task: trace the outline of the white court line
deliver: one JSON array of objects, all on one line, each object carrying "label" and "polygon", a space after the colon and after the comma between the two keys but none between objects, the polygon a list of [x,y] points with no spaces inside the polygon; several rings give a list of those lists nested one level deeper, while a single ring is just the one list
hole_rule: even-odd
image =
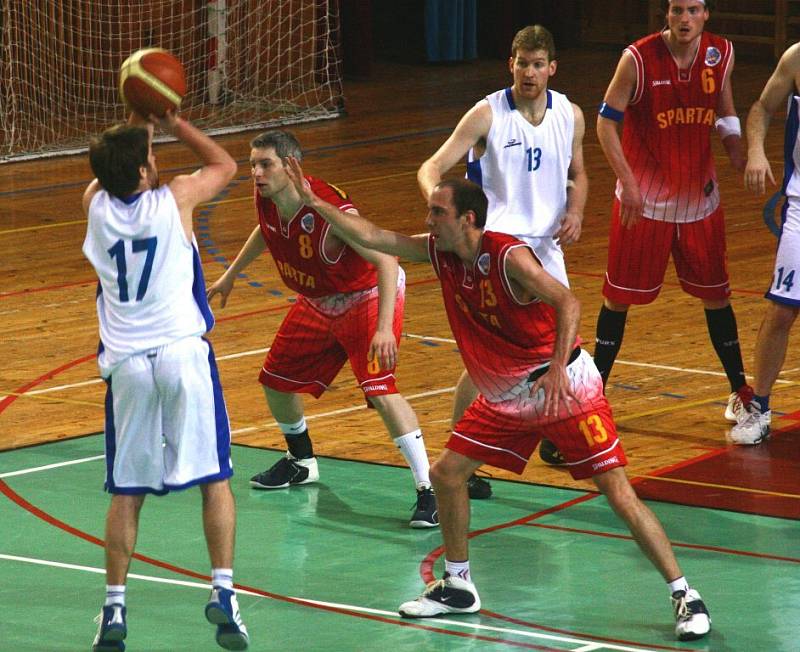
[{"label": "white court line", "polygon": [[[669,371],[717,376],[727,376],[724,372],[715,371],[691,368],[686,368],[649,363],[645,363],[621,360],[617,359],[615,364],[639,367],[643,367]],[[403,336],[413,339],[418,339],[442,342],[456,344],[456,340],[449,338],[443,338],[404,333]],[[778,379],[776,383],[795,384],[793,381],[783,380]]]},{"label": "white court line", "polygon": [[[359,403],[358,405],[317,414],[311,415],[305,417],[306,421],[368,409],[366,403]],[[409,395],[405,395],[405,399],[409,401],[445,393],[454,392],[455,386],[445,388]],[[272,421],[259,425],[236,429],[231,431],[231,434],[239,434],[261,430],[269,427],[273,427],[277,426],[277,421]]]},{"label": "white court line", "polygon": [[[530,638],[582,645],[571,652],[588,652],[594,650],[616,650],[622,652],[655,652],[649,649],[597,642],[565,636],[559,636],[531,631],[485,625],[477,623],[437,618],[431,624],[445,624],[462,628]],[[402,623],[403,619],[394,611],[387,611],[343,603],[338,603],[295,597],[290,598],[305,604],[322,606],[387,617]],[[99,574],[104,574],[106,569],[100,568],[5,554],[0,553],[0,559],[12,561]],[[130,573],[127,577],[144,581],[209,590],[210,584],[193,581],[180,580]],[[237,593],[263,598],[270,598],[261,594],[243,589],[237,589]]]},{"label": "white court line", "polygon": [[4,473],[0,473],[0,479],[22,475],[66,466],[73,465],[96,460],[104,459],[106,455],[99,455],[90,457],[55,463],[43,466],[35,467]]},{"label": "white court line", "polygon": [[[617,359],[615,364],[656,369],[661,370],[721,377],[727,375],[723,372],[698,369],[621,360]],[[43,394],[104,382],[99,378],[92,380],[62,385],[44,389],[25,392],[26,396]],[[266,353],[270,347],[253,350],[216,357],[216,361],[222,361]],[[414,339],[456,344],[455,339],[404,333],[403,337]],[[797,382],[777,378],[776,384],[784,384],[793,385]],[[784,374],[796,369],[782,370]],[[0,395],[0,401],[8,397]],[[246,429],[242,432],[245,432],[253,429]]]},{"label": "white court line", "polygon": [[[104,455],[96,456],[84,458],[4,473],[0,473],[0,479],[10,477],[86,462],[104,459]],[[364,410],[368,408],[364,402],[358,405],[326,412],[306,416],[306,421],[339,415],[360,410]],[[455,386],[434,390],[406,396],[407,401],[451,392],[455,391]],[[231,430],[231,435],[257,431],[277,426],[277,422],[273,421],[259,425]]]},{"label": "white court line", "polygon": [[[51,387],[44,389],[26,392],[25,395],[37,395],[94,384],[103,383],[102,378],[96,378],[91,380]],[[253,350],[216,357],[217,362],[221,361],[243,357],[251,355],[262,354],[268,351],[270,347]],[[6,397],[0,397],[1,400]]]}]

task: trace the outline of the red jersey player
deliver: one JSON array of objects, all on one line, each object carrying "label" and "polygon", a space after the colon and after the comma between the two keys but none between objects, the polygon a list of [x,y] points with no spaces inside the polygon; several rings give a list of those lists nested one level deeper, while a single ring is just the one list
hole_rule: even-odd
[{"label": "red jersey player", "polygon": [[[710,338],[730,383],[731,392],[724,416],[734,422],[752,397],[752,389],[746,384],[735,317],[729,299],[724,220],[709,137],[715,124],[734,168],[743,170],[739,122],[733,102],[731,79],[734,57],[731,41],[703,31],[710,14],[704,0],[670,0],[667,4],[667,27],[626,47],[602,103],[597,122],[598,139],[618,179],[612,213],[607,272],[603,289],[604,301],[597,322],[595,362],[606,383],[622,341],[629,305],[654,302],[660,290],[671,253],[683,290],[703,302]],[[616,124],[624,118],[621,142]]]},{"label": "red jersey player", "polygon": [[683,640],[699,638],[710,632],[710,619],[698,592],[688,586],[658,519],[636,496],[622,468],[626,460],[602,386],[602,380],[589,355],[576,346],[580,307],[570,290],[545,272],[529,245],[509,235],[484,230],[488,202],[481,188],[466,179],[445,180],[434,187],[428,199],[427,235],[407,236],[380,228],[321,199],[305,184],[298,160],[289,160],[289,174],[306,203],[332,224],[348,242],[421,262],[430,260],[439,278],[447,316],[466,368],[480,392],[456,425],[445,449],[430,470],[437,495],[445,554],[444,579],[432,582],[418,598],[401,604],[399,614],[410,618],[477,612],[482,605],[470,573],[467,536],[470,510],[466,480],[484,462],[520,473],[543,435],[557,444],[574,478],[591,477],[669,585],[676,614],[676,635]]},{"label": "red jersey player", "polygon": [[[220,293],[223,308],[239,273],[266,249],[270,251],[284,283],[299,295],[279,328],[259,376],[270,410],[286,438],[288,451],[275,465],[250,479],[253,488],[276,489],[315,482],[320,477],[299,394],[308,392],[318,399],[348,360],[369,404],[376,408],[412,471],[417,490],[416,507],[410,523],[412,527],[423,528],[438,526],[436,503],[430,484],[428,459],[417,418],[412,408],[396,389],[394,374],[404,306],[404,274],[394,257],[345,244],[312,206],[307,206],[286,173],[283,161],[287,156],[301,157],[300,145],[292,134],[281,130],[262,133],[252,141],[250,161],[259,223],[229,268],[208,290],[208,298]],[[357,212],[347,194],[326,182],[309,177],[303,182],[342,211]]]}]

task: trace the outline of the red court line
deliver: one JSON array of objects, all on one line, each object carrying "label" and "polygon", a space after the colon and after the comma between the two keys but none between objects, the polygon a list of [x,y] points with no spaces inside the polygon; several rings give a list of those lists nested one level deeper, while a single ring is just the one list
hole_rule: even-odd
[{"label": "red court line", "polygon": [[14,394],[5,397],[0,403],[0,414],[2,412],[22,395],[34,387],[70,368],[87,361],[95,358],[97,354],[91,354],[69,362],[52,370],[15,390]]},{"label": "red court line", "polygon": [[[632,641],[561,629],[519,619],[483,609],[479,613],[496,619],[526,627],[573,637],[582,637],[590,640],[635,646],[640,645],[655,649],[672,650],[682,650],[686,649]],[[593,492],[585,494],[560,504],[512,521],[473,531],[468,534],[469,539],[488,533],[520,525],[532,525],[531,521],[598,497],[603,494]],[[426,584],[436,579],[433,570],[434,563],[444,552],[444,547],[440,546],[430,552],[422,561],[420,567],[420,575]]]},{"label": "red court line", "polygon": [[4,292],[0,293],[0,299],[42,292],[57,290],[67,288],[84,286],[89,285],[94,285],[97,283],[97,279],[81,281],[37,288],[29,288],[21,290],[9,292]]},{"label": "red court line", "polygon": [[[393,625],[464,638],[528,649],[550,651],[559,649],[505,639],[497,638],[420,624],[357,611],[331,605],[318,604],[301,599],[274,593],[244,584],[236,583],[236,588],[249,591],[268,598],[296,605]],[[54,526],[90,543],[104,547],[105,541],[76,528],[44,511],[31,503],[14,491],[4,480],[0,480],[0,492],[17,505],[50,525]],[[209,582],[211,576],[134,552],[133,558],[150,565],[181,575]]]},{"label": "red court line", "polygon": [[[670,541],[672,547],[676,547],[734,555],[741,556],[800,564],[800,558],[788,557],[777,555],[732,549],[723,547]],[[632,541],[636,540],[630,535],[625,535],[571,527],[537,523],[525,523],[526,526],[575,533]]]},{"label": "red court line", "polygon": [[[549,514],[557,512],[577,504],[590,500],[599,496],[599,493],[588,493],[560,504],[512,521],[469,532],[467,536],[471,539],[484,534],[497,531],[524,524]],[[444,546],[439,546],[430,552],[423,560],[420,565],[420,574],[424,582],[428,583],[435,580],[435,575],[433,572],[433,567],[436,561],[444,552]]]},{"label": "red court line", "polygon": [[[756,446],[729,446],[713,450],[691,459],[655,471],[649,475],[676,480],[672,482],[639,477],[632,480],[640,497],[692,506],[726,510],[778,518],[800,519],[800,486],[796,469],[800,460],[800,430],[794,422],[773,431],[768,441]],[[738,489],[726,489],[725,483],[734,478]],[[688,486],[680,480],[693,483]]]},{"label": "red court line", "polygon": [[651,643],[645,644],[628,641],[624,639],[617,639],[609,637],[602,637],[591,634],[578,633],[547,626],[508,616],[488,610],[482,609],[480,613],[498,620],[512,624],[541,630],[557,634],[568,635],[575,637],[584,637],[598,641],[623,645],[644,645],[649,649],[655,649],[673,651],[685,651],[695,649],[689,648],[675,647]]},{"label": "red court line", "polygon": [[[93,285],[97,283],[97,278],[89,280],[80,281],[64,284],[54,285],[37,288],[30,288],[9,292],[0,293],[0,299],[34,293],[52,291],[72,287],[76,287],[86,285]],[[572,269],[569,275],[603,279],[606,274],[582,272],[576,272]],[[407,287],[438,282],[436,277],[428,278],[411,282],[407,282]],[[737,288],[732,288],[731,292],[754,295],[763,295],[763,290],[752,290]],[[665,282],[664,285],[669,286],[680,287],[678,283],[673,283]],[[210,261],[204,261],[204,264]]]}]

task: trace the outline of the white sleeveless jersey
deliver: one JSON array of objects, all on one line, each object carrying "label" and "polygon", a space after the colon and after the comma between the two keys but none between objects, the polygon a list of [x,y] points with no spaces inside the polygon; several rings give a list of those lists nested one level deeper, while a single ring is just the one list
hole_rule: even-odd
[{"label": "white sleeveless jersey", "polygon": [[82,251],[93,266],[99,279],[97,305],[101,343],[98,358],[101,374],[106,378],[118,364],[130,356],[190,336],[202,335],[213,327],[213,318],[205,297],[205,285],[195,241],[187,241],[175,199],[168,186],[144,192],[128,204],[101,189],[92,199],[89,209],[87,232]]},{"label": "white sleeveless jersey", "polygon": [[785,141],[784,154],[785,152],[783,191],[786,196],[795,197],[800,197],[800,95],[794,94],[789,98],[785,130]]},{"label": "white sleeveless jersey", "polygon": [[572,106],[566,96],[547,89],[547,108],[542,122],[536,127],[516,110],[511,87],[486,96],[492,111],[492,123],[488,134],[485,153],[477,160],[472,149],[468,154],[467,177],[483,188],[489,200],[486,229],[518,236],[538,237],[553,236],[558,230],[566,205],[567,172],[571,162],[574,127],[574,115]]}]

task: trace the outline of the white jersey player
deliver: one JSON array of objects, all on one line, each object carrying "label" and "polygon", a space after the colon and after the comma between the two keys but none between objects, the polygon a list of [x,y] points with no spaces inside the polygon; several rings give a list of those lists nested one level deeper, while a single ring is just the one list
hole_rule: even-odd
[{"label": "white jersey player", "polygon": [[549,89],[545,91],[545,109],[541,121],[534,125],[517,108],[512,87],[492,93],[475,106],[479,111],[486,102],[491,110],[491,126],[484,139],[485,146],[475,145],[470,149],[466,175],[484,189],[489,201],[487,229],[512,235],[532,245],[546,270],[565,285],[569,286],[561,248],[556,240],[567,205],[567,194],[575,128],[575,108],[564,95]]},{"label": "white jersey player", "polygon": [[[480,101],[464,115],[448,139],[418,170],[418,181],[425,200],[447,172],[469,152],[468,177],[482,187],[490,201],[487,229],[512,235],[530,245],[546,271],[565,285],[569,285],[561,246],[579,240],[588,190],[588,180],[584,167],[582,143],[585,130],[583,112],[563,95],[547,89],[549,80],[556,72],[555,47],[552,35],[541,25],[524,27],[513,38],[508,66],[513,78],[513,85]],[[460,378],[455,395],[452,422],[456,423],[478,393],[465,371]],[[545,439],[539,453],[548,463],[561,463],[556,450]],[[476,479],[470,478],[471,497],[481,497],[480,491],[471,491]]]},{"label": "white jersey player", "polygon": [[151,147],[152,125],[133,114],[129,125],[114,126],[90,142],[90,163],[97,178],[86,188],[82,204],[89,220],[83,250],[99,277],[97,304],[101,340],[98,357],[100,372],[106,382],[106,489],[113,494],[106,521],[106,597],[93,646],[94,652],[123,649],[127,633],[125,599],[127,573],[136,538],[140,510],[147,493],[159,495],[199,484],[203,497],[203,519],[212,569],[212,592],[205,611],[207,619],[217,626],[216,642],[228,649],[246,649],[248,634],[241,620],[232,581],[235,510],[228,479],[232,474],[229,424],[211,345],[201,337],[214,323],[206,300],[202,271],[192,232],[192,211],[197,204],[212,199],[234,176],[237,166],[228,153],[187,122],[170,113],[159,121],[162,127],[189,147],[204,163],[194,174],[178,176],[161,188]]},{"label": "white jersey player", "polygon": [[781,232],[771,284],[765,296],[769,301],[758,333],[755,350],[755,378],[753,383],[754,395],[746,413],[732,429],[730,435],[734,443],[748,445],[758,444],[769,435],[771,424],[770,392],[785,362],[790,332],[800,311],[800,43],[796,43],[785,51],[757,101],[752,105],[747,121],[748,158],[745,173],[745,184],[749,190],[761,194],[765,193],[767,177],[775,185],[775,180],[765,150],[765,140],[772,115],[786,104],[784,177],[782,191],[786,198],[783,210]]}]

